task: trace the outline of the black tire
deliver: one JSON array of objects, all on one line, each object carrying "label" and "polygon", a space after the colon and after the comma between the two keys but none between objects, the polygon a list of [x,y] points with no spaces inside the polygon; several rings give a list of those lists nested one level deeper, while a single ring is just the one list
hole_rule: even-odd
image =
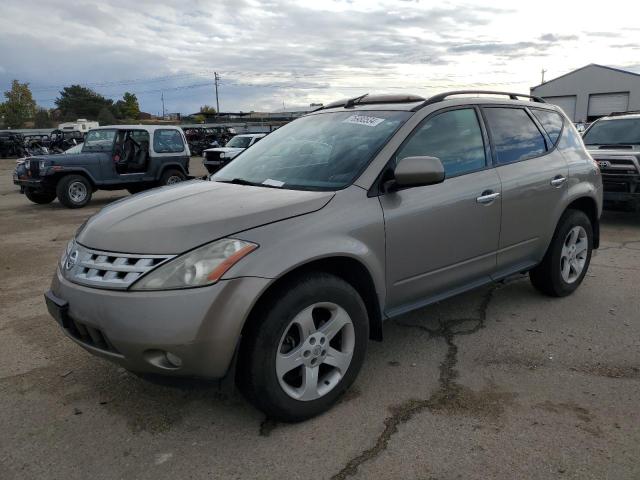
[{"label": "black tire", "polygon": [[[369,325],[365,305],[356,290],[349,284],[340,278],[326,273],[308,273],[282,285],[265,301],[256,306],[256,315],[252,316],[243,335],[236,372],[236,381],[240,390],[247,399],[271,419],[287,422],[301,421],[317,415],[329,409],[354,381],[364,361],[369,334]],[[304,401],[296,399],[286,393],[280,384],[276,370],[276,356],[282,339],[288,331],[295,316],[309,307],[320,302],[330,302],[340,307],[349,315],[353,328],[353,353],[345,373],[328,392],[316,399]],[[322,319],[313,321],[319,326]],[[321,369],[319,361],[317,369]],[[333,339],[327,344],[332,345]]]},{"label": "black tire", "polygon": [[32,202],[38,204],[48,204],[55,200],[56,196],[56,192],[42,191],[38,191],[28,187],[25,191],[25,196]]},{"label": "black tire", "polygon": [[[559,221],[549,247],[542,262],[529,272],[530,280],[534,287],[544,294],[555,297],[562,297],[573,293],[581,284],[588,270],[593,248],[593,229],[590,219],[584,212],[577,210],[566,210]],[[575,280],[568,282],[564,279],[561,271],[562,263],[562,253],[563,247],[569,233],[574,227],[582,227],[586,233],[587,246],[585,263],[580,273]]]},{"label": "black tire", "polygon": [[[86,177],[79,175],[67,175],[58,181],[56,188],[56,195],[61,204],[68,208],[81,208],[88,204],[91,199],[93,187]],[[83,191],[85,195],[75,194],[72,190],[75,188],[77,192]]]},{"label": "black tire", "polygon": [[183,181],[187,178],[182,171],[175,169],[166,169],[163,173],[160,179],[159,185],[164,186]]}]

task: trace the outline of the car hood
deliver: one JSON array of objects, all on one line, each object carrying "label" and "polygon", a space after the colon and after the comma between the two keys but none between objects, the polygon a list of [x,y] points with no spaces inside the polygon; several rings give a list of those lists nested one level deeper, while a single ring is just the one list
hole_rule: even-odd
[{"label": "car hood", "polygon": [[178,254],[213,240],[266,224],[309,213],[323,208],[334,196],[334,192],[301,191],[239,185],[197,180],[148,191],[113,203],[88,220],[77,236],[77,241],[86,247],[112,252],[148,254]]}]

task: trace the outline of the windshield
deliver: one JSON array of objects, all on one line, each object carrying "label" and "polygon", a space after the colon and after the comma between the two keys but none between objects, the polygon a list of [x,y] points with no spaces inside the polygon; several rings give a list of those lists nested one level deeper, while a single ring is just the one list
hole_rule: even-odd
[{"label": "windshield", "polygon": [[251,137],[246,137],[236,136],[231,139],[226,145],[226,147],[241,148],[246,148],[248,147],[251,140]]},{"label": "windshield", "polygon": [[590,145],[640,145],[640,118],[629,118],[627,119],[603,120],[594,123],[592,126],[584,135],[583,139],[585,144]]},{"label": "windshield", "polygon": [[318,114],[300,118],[269,134],[222,169],[212,179],[216,181],[232,181],[292,189],[323,190],[337,190],[350,185],[357,176],[400,126],[411,116],[412,112],[396,111],[365,111],[361,112],[339,112]]},{"label": "windshield", "polygon": [[92,130],[87,133],[83,144],[82,151],[85,152],[109,152],[112,150],[116,132],[116,130],[106,129],[102,130]]}]

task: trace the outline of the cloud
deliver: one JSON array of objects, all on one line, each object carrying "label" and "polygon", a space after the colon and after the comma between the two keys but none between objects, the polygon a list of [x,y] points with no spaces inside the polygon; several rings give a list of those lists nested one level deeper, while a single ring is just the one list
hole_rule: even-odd
[{"label": "cloud", "polygon": [[[0,30],[0,88],[5,88],[13,77],[31,83],[38,103],[50,106],[64,84],[81,83],[115,99],[127,90],[137,93],[144,111],[159,112],[161,92],[170,111],[194,112],[202,103],[214,104],[213,71],[221,75],[220,93],[223,110],[280,109],[283,105],[300,105],[368,92],[405,90],[426,94],[432,90],[473,85],[481,86],[520,83],[528,85],[528,71],[537,76],[540,67],[530,68],[527,63],[558,54],[568,55],[567,46],[577,44],[577,35],[550,33],[563,27],[548,23],[519,28],[530,14],[505,2],[505,7],[490,7],[480,3],[429,3],[416,1],[358,0],[338,1],[300,0],[292,3],[284,0],[182,0],[111,0],[107,2],[80,0],[71,9],[67,0],[3,0]],[[635,61],[632,56],[614,60],[619,63]],[[469,67],[480,56],[482,61]]]}]

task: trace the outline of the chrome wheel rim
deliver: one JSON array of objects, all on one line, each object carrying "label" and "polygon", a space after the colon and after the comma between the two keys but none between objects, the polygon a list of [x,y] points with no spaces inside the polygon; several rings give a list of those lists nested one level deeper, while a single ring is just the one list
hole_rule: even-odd
[{"label": "chrome wheel rim", "polygon": [[278,344],[275,366],[277,378],[281,387],[289,397],[302,401],[310,401],[320,398],[332,391],[345,375],[351,363],[355,344],[355,331],[351,318],[343,308],[332,302],[318,302],[299,312],[288,325]]},{"label": "chrome wheel rim", "polygon": [[582,226],[576,226],[571,229],[566,236],[562,248],[560,260],[560,269],[562,277],[565,282],[570,284],[575,282],[581,275],[585,267],[588,251],[588,239],[586,231]]},{"label": "chrome wheel rim", "polygon": [[180,177],[176,175],[172,175],[167,179],[166,184],[169,185],[173,184],[178,183],[182,180],[181,177]]},{"label": "chrome wheel rim", "polygon": [[74,181],[69,185],[68,190],[69,196],[71,200],[75,203],[81,203],[86,199],[87,195],[87,189],[84,183],[78,181]]}]

